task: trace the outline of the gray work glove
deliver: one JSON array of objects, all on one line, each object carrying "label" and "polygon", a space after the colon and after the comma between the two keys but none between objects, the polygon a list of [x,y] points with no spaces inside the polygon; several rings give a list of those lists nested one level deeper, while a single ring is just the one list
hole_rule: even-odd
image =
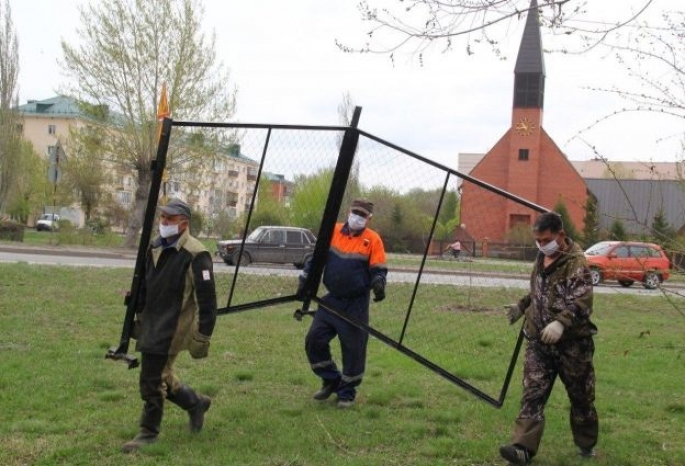
[{"label": "gray work glove", "polygon": [[523,312],[517,304],[511,304],[503,306],[505,310],[505,314],[510,324],[513,324],[519,320],[523,316]]},{"label": "gray work glove", "polygon": [[194,332],[188,346],[188,350],[190,354],[193,359],[201,359],[207,357],[210,344],[210,337],[203,335],[198,332]]}]

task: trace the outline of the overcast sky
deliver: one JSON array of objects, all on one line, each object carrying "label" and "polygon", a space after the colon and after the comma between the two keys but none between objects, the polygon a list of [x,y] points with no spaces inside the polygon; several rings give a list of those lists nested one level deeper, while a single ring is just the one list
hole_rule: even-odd
[{"label": "overcast sky", "polygon": [[[231,74],[232,84],[238,88],[238,110],[235,121],[259,123],[339,125],[337,108],[346,92],[362,110],[359,128],[455,169],[459,152],[487,152],[510,126],[514,65],[525,19],[509,25],[510,37],[502,46],[509,60],[501,60],[486,51],[467,58],[458,46],[451,54],[428,53],[422,67],[416,59],[398,54],[393,62],[385,55],[343,53],[335,46],[335,39],[351,45],[363,44],[369,25],[362,22],[355,0],[204,0],[206,31],[216,31],[218,55]],[[612,96],[587,90],[588,85],[608,87],[627,78],[624,71],[607,58],[547,54],[545,60],[547,75],[543,127],[572,161],[593,158],[592,151],[574,136],[599,118],[625,105]],[[56,61],[61,57],[60,39],[76,42],[75,29],[80,25],[77,7],[86,0],[9,0],[20,45],[19,101],[52,98],[64,78]],[[672,117],[660,117],[648,113],[615,118],[582,135],[610,160],[649,161],[677,161],[680,156],[682,121]],[[606,9],[625,8],[645,0],[600,0]],[[678,5],[678,0],[655,0],[655,9]],[[552,41],[543,30],[543,46]]]}]

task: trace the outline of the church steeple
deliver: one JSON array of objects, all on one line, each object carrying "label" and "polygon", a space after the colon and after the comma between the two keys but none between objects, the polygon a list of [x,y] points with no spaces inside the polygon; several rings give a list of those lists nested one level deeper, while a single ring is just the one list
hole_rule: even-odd
[{"label": "church steeple", "polygon": [[530,5],[514,71],[515,75],[513,108],[543,108],[545,73],[537,0],[531,0]]}]

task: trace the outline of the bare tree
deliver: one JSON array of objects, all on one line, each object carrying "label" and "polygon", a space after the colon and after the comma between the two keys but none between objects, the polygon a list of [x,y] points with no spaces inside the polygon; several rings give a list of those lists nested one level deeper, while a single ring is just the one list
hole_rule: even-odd
[{"label": "bare tree", "polygon": [[105,158],[109,155],[104,151],[103,140],[105,136],[100,126],[94,125],[89,125],[84,128],[71,128],[69,138],[69,154],[63,165],[65,182],[71,192],[76,193],[81,208],[85,215],[86,224],[88,223],[97,211],[106,193],[104,187],[112,182],[111,170],[102,169],[105,164],[112,164]]},{"label": "bare tree", "polygon": [[[582,48],[587,49],[599,44],[615,31],[635,21],[653,4],[655,0],[642,0],[634,11],[627,8],[615,8],[609,20],[595,16],[607,9],[601,6],[601,0],[542,0],[536,1],[522,0],[365,0],[358,5],[363,21],[370,23],[367,43],[361,46],[352,46],[338,42],[338,46],[344,51],[353,52],[393,54],[401,49],[407,50],[422,59],[424,52],[432,46],[439,46],[442,51],[452,51],[457,43],[466,53],[471,54],[480,46],[486,46],[499,55],[501,38],[508,33],[507,23],[522,18],[530,8],[539,8],[541,26],[548,28],[554,34],[563,38],[572,37],[575,45],[578,37],[582,38]],[[587,7],[595,5],[601,8],[593,12]]]},{"label": "bare tree", "polygon": [[20,122],[12,108],[18,104],[17,89],[17,80],[19,68],[18,63],[18,40],[15,32],[10,9],[9,0],[0,0],[0,212],[4,211],[12,186],[12,179],[18,165],[21,152],[20,137],[18,131],[18,126]]},{"label": "bare tree", "polygon": [[[626,113],[644,112],[668,116],[685,120],[685,44],[683,40],[685,33],[685,12],[673,12],[662,16],[662,23],[649,25],[638,22],[634,28],[627,28],[602,44],[609,54],[613,54],[619,65],[625,69],[628,78],[610,88],[590,88],[596,91],[614,94],[621,98],[626,104],[606,115],[602,115],[585,130],[593,127],[604,120]],[[665,137],[683,137],[683,132],[676,135],[665,135]]]},{"label": "bare tree", "polygon": [[150,163],[156,154],[156,114],[158,94],[163,82],[168,83],[170,108],[176,119],[226,121],[233,115],[235,104],[235,91],[229,87],[227,73],[216,58],[214,33],[207,38],[201,30],[201,19],[204,12],[200,0],[114,0],[106,2],[88,3],[80,9],[81,28],[77,31],[81,41],[74,45],[62,42],[64,57],[63,67],[76,84],[66,91],[80,100],[103,106],[103,113],[108,119],[109,132],[107,139],[112,156],[122,164],[137,170],[137,187],[134,198],[134,207],[126,231],[126,247],[134,247],[141,227],[151,181]]},{"label": "bare tree", "polygon": [[[354,109],[354,103],[349,91],[343,93],[342,99],[337,108],[339,125],[343,126],[349,126],[352,120]],[[337,144],[339,148],[342,145],[343,133],[339,133],[337,137]]]}]

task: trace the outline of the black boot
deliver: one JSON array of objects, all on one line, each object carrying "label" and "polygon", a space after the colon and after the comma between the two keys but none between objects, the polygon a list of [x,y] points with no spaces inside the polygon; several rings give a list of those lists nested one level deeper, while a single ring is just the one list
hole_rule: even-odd
[{"label": "black boot", "polygon": [[140,425],[140,432],[131,440],[125,443],[122,447],[123,453],[128,453],[136,451],[142,447],[156,442],[160,431],[160,426],[163,413],[163,398],[157,398],[146,400],[141,416]]},{"label": "black boot", "polygon": [[203,426],[205,412],[211,407],[211,399],[203,395],[199,395],[188,386],[183,385],[174,393],[168,392],[167,399],[177,405],[181,408],[188,412],[189,418],[189,428],[192,433],[197,433],[201,431]]},{"label": "black boot", "polygon": [[324,379],[321,387],[313,396],[314,399],[319,400],[325,400],[329,398],[338,388],[342,379],[338,378],[332,380],[328,380]]}]

